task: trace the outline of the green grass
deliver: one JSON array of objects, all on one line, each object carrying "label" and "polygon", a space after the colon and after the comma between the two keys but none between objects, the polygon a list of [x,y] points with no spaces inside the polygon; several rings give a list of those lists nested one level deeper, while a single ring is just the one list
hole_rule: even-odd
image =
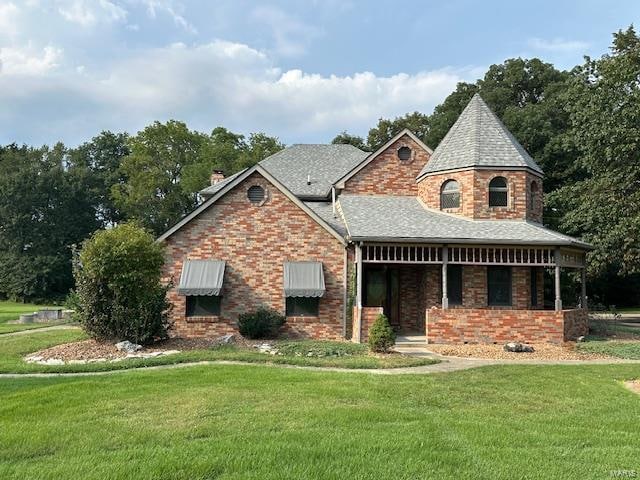
[{"label": "green grass", "polygon": [[[437,363],[434,359],[409,357],[397,354],[380,357],[367,355],[357,346],[345,344],[344,348],[360,352],[358,355],[335,357],[316,358],[300,357],[293,354],[285,356],[270,355],[238,348],[232,346],[208,349],[186,351],[170,356],[146,359],[133,359],[112,363],[108,362],[78,365],[49,366],[25,363],[22,359],[27,354],[59,344],[78,341],[88,337],[79,329],[64,329],[66,330],[36,331],[30,334],[0,337],[0,373],[69,372],[102,371],[202,361],[229,360],[262,363],[284,364],[304,366],[318,366],[347,368],[351,369],[407,367]],[[295,342],[300,345],[326,343],[326,348],[333,350],[338,347],[331,346],[337,342]]]},{"label": "green grass", "polygon": [[577,350],[588,353],[598,353],[624,359],[631,359],[640,360],[640,342],[620,341],[601,339],[596,338],[583,343],[576,344]]},{"label": "green grass", "polygon": [[41,305],[29,304],[5,301],[0,301],[0,334],[8,333],[25,330],[34,329],[50,326],[54,324],[59,324],[64,322],[29,324],[7,324],[8,321],[19,319],[20,314],[27,313],[32,313],[37,310],[51,307]]},{"label": "green grass", "polygon": [[0,379],[0,479],[173,479],[422,479],[608,479],[621,470],[640,471],[639,443],[640,397],[624,388],[621,381],[640,377],[639,366],[496,366],[438,375],[380,375],[307,371],[246,366],[219,365],[169,370],[139,370],[98,377]]}]

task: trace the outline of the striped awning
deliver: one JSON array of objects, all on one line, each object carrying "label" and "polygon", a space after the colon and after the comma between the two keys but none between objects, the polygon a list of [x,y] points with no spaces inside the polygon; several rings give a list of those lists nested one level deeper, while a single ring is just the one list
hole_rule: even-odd
[{"label": "striped awning", "polygon": [[322,297],[325,292],[325,286],[322,262],[284,262],[284,291],[286,297]]},{"label": "striped awning", "polygon": [[217,260],[186,260],[183,264],[178,291],[179,295],[196,296],[216,296],[220,295],[223,283],[225,266],[225,262]]}]

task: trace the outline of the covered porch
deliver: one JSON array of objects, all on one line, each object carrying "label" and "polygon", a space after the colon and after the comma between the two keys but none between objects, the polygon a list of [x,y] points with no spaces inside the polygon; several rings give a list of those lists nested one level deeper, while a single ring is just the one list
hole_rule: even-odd
[{"label": "covered porch", "polygon": [[[429,343],[495,343],[508,341],[549,342],[558,343],[586,334],[587,323],[585,269],[585,251],[560,246],[540,245],[521,246],[376,243],[360,242],[355,245],[355,298],[352,319],[352,341],[366,342],[369,327],[380,313],[384,313],[398,334],[423,335]],[[561,294],[561,273],[565,268],[580,271],[581,289],[575,308],[563,309]],[[545,306],[544,283],[545,272],[553,277],[553,301]]]}]

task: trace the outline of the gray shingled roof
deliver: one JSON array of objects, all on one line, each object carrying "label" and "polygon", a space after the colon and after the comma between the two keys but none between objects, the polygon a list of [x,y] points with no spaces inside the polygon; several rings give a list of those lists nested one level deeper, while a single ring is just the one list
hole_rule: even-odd
[{"label": "gray shingled roof", "polygon": [[[328,145],[316,144],[295,144],[261,161],[261,165],[296,196],[304,198],[328,198],[331,192],[331,186],[367,157],[369,153],[347,144]],[[307,176],[311,175],[311,184],[307,184]]]},{"label": "gray shingled roof", "polygon": [[334,216],[333,213],[333,207],[331,202],[302,202],[332,227],[335,231],[344,237],[348,234],[340,215]]},{"label": "gray shingled roof", "polygon": [[418,176],[419,178],[426,174],[443,171],[471,167],[528,168],[542,174],[542,170],[486,104],[477,93],[472,99],[435,150],[432,156]]},{"label": "gray shingled roof", "polygon": [[399,196],[342,195],[338,200],[352,240],[406,240],[460,243],[538,244],[555,245],[571,245],[589,249],[588,244],[548,229],[540,225],[523,221],[473,220],[442,213],[426,209],[417,197]]},{"label": "gray shingled roof", "polygon": [[226,185],[232,181],[238,176],[247,170],[244,169],[228,177],[227,177],[215,184],[205,188],[199,192],[202,196],[207,197],[213,196],[215,194],[220,190]]}]

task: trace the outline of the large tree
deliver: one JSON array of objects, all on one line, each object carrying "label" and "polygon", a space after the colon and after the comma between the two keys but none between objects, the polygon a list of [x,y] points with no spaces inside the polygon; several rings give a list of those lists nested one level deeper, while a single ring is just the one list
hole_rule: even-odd
[{"label": "large tree", "polygon": [[80,176],[86,176],[86,182],[90,189],[90,195],[95,203],[94,208],[98,219],[103,227],[115,225],[124,219],[124,215],[116,206],[111,192],[113,187],[123,183],[124,179],[120,169],[123,160],[130,152],[128,144],[128,135],[124,133],[114,133],[104,130],[90,141],[86,142],[74,149],[69,150],[69,170]]},{"label": "large tree", "polygon": [[575,168],[583,169],[584,179],[564,186],[550,198],[554,205],[563,212],[561,227],[568,233],[580,235],[597,247],[590,255],[590,270],[593,275],[614,271],[619,274],[640,273],[640,174],[640,40],[633,27],[615,34],[611,52],[595,60],[587,57],[584,64],[576,68],[566,99],[566,107],[570,115],[571,126],[568,137],[579,153]]},{"label": "large tree", "polygon": [[394,119],[393,120],[380,118],[377,125],[368,131],[367,144],[370,151],[376,151],[397,134],[405,128],[410,130],[422,140],[426,140],[430,126],[430,120],[428,115],[416,111]]},{"label": "large tree", "polygon": [[207,141],[207,135],[191,130],[182,122],[172,120],[165,123],[155,122],[130,139],[129,145],[131,153],[123,159],[120,169],[124,182],[112,186],[112,194],[116,205],[128,218],[136,220],[142,225],[157,234],[166,230],[184,215],[195,207],[197,202],[196,191],[185,191],[181,182],[182,176],[185,169],[199,161],[203,147]]},{"label": "large tree", "polygon": [[348,144],[360,149],[364,151],[368,151],[368,147],[363,138],[359,136],[350,134],[344,131],[339,134],[335,136],[331,142],[333,144]]},{"label": "large tree", "polygon": [[12,298],[23,299],[47,299],[64,296],[72,284],[70,257],[72,246],[79,243],[99,226],[95,213],[88,177],[77,170],[69,168],[66,150],[61,143],[51,148],[34,148],[12,145],[0,149],[0,293]]}]

